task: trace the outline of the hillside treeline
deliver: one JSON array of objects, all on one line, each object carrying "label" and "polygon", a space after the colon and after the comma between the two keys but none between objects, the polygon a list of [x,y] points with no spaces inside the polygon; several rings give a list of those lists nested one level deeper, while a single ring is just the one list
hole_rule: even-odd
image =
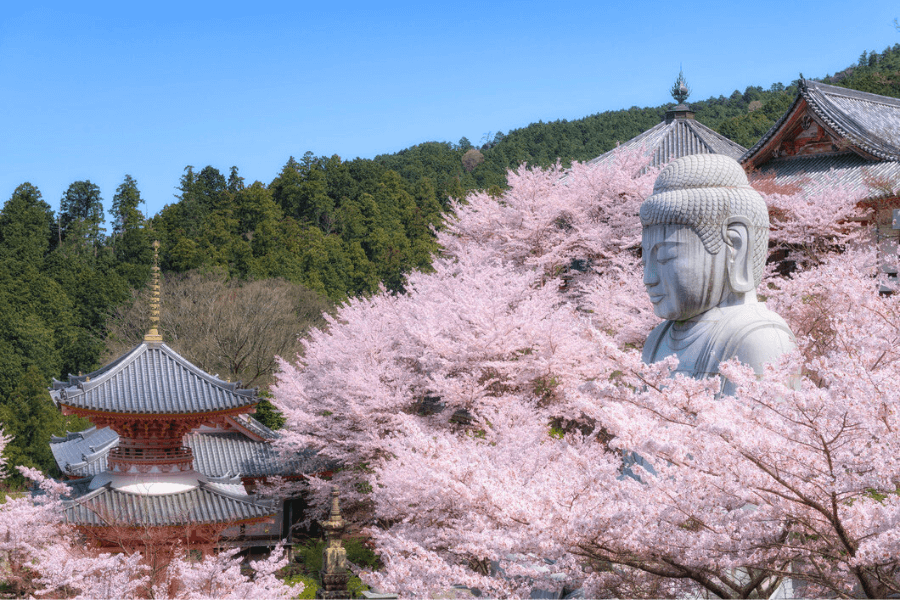
[{"label": "hillside treeline", "polygon": [[[68,422],[51,403],[47,390],[50,378],[94,369],[103,351],[105,323],[110,309],[128,300],[130,288],[144,284],[149,270],[149,248],[130,232],[127,236],[123,220],[115,219],[113,235],[105,236],[102,229],[103,213],[99,189],[88,181],[72,183],[62,199],[59,213],[54,213],[37,188],[28,183],[18,186],[0,212],[0,385],[0,421],[6,434],[14,437],[4,452],[8,464],[19,464],[51,470],[54,464],[48,443],[50,434],[62,434],[67,427],[81,429],[85,424]],[[127,206],[130,187],[127,180],[119,189],[113,202],[115,206]]]},{"label": "hillside treeline", "polygon": [[427,176],[411,182],[377,162],[361,160],[345,162],[337,157],[315,157],[308,153],[298,162],[292,156],[272,183],[247,185],[233,166],[228,177],[209,165],[198,172],[188,166],[181,179],[179,201],[166,207],[148,223],[153,236],[160,240],[163,271],[183,272],[199,268],[222,267],[235,277],[284,278],[336,300],[376,291],[381,282],[390,290],[402,290],[402,274],[411,269],[427,268],[431,254],[436,248],[431,227],[440,225],[442,208],[435,186]]},{"label": "hillside treeline", "polygon": [[[513,131],[487,134],[481,141],[428,142],[372,159],[304,156],[289,158],[274,181],[246,183],[235,166],[225,173],[214,167],[186,167],[181,177],[178,200],[150,218],[140,211],[142,201],[137,182],[127,175],[111,200],[106,216],[99,188],[88,180],[72,183],[54,211],[35,186],[23,182],[0,210],[0,412],[4,430],[16,438],[6,449],[8,463],[30,465],[52,472],[55,468],[47,443],[48,437],[85,424],[67,422],[51,404],[46,390],[52,377],[94,370],[114,353],[139,339],[147,310],[146,284],[152,259],[151,241],[160,240],[160,263],[171,284],[185,290],[179,301],[185,307],[201,301],[188,293],[217,294],[200,313],[184,310],[185,315],[205,314],[258,296],[260,280],[279,292],[294,321],[282,325],[301,331],[320,320],[312,314],[350,297],[374,292],[381,286],[402,292],[405,272],[429,268],[430,257],[437,248],[434,234],[451,197],[462,198],[470,189],[486,189],[498,194],[506,185],[506,171],[523,163],[538,166],[589,160],[659,123],[669,105],[602,112],[578,120],[539,122]],[[796,96],[796,81],[790,85],[749,86],[743,91],[689,103],[700,121],[748,148],[782,115]],[[822,81],[864,91],[900,97],[900,43],[881,52],[864,52],[853,65]],[[197,339],[193,345],[218,358],[207,368],[235,378],[268,380],[267,368],[250,373],[248,362]],[[167,342],[197,361],[177,322],[167,323]]]}]

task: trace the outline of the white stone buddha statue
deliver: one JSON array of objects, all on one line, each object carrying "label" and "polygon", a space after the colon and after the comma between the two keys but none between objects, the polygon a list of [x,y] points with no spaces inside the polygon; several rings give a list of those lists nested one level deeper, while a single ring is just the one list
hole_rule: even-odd
[{"label": "white stone buddha statue", "polygon": [[[643,227],[642,246],[645,285],[656,315],[666,320],[651,332],[644,346],[643,361],[649,364],[673,355],[680,359],[677,371],[696,378],[719,376],[719,363],[735,357],[761,374],[764,364],[795,348],[794,337],[784,320],[757,300],[756,289],[761,281],[768,250],[769,222],[767,208],[761,196],[750,187],[744,171],[735,160],[721,155],[703,154],[683,157],[668,164],[658,176],[653,193],[641,206],[640,215]],[[722,394],[732,394],[735,387],[726,380],[723,384]]]}]

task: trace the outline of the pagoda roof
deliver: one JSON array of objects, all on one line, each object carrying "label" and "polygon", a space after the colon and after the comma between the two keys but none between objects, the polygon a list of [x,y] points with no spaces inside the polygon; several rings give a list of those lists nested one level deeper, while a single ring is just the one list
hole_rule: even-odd
[{"label": "pagoda roof", "polygon": [[95,426],[80,432],[69,433],[64,437],[51,436],[50,448],[56,462],[60,469],[65,475],[73,477],[83,477],[97,474],[106,470],[107,466],[106,459],[110,450],[119,444],[119,437],[117,433],[108,427],[99,428]]},{"label": "pagoda roof", "polygon": [[748,150],[740,160],[746,167],[757,168],[776,157],[778,147],[785,138],[791,135],[800,119],[807,116],[815,120],[832,138],[837,152],[851,151],[866,159],[874,161],[900,161],[900,99],[892,98],[830,85],[808,80],[801,80],[798,95],[791,107],[753,147]]},{"label": "pagoda roof", "polygon": [[198,487],[183,492],[161,495],[147,495],[118,491],[108,484],[69,502],[65,510],[66,518],[70,523],[86,526],[177,526],[189,524],[220,524],[263,519],[278,512],[271,507],[254,502],[247,497],[228,493],[211,483],[201,482]]},{"label": "pagoda roof", "polygon": [[258,402],[255,389],[240,389],[240,384],[227,382],[205,372],[163,343],[142,343],[129,352],[98,370],[86,375],[70,375],[67,382],[54,380],[50,394],[55,403],[72,408],[107,413],[131,415],[196,414],[212,413],[253,406]]},{"label": "pagoda roof", "polygon": [[[325,470],[328,466],[312,450],[293,457],[287,457],[278,453],[271,442],[279,436],[253,418],[237,420],[243,425],[266,435],[263,439],[253,439],[237,429],[195,431],[185,436],[184,443],[193,450],[193,469],[208,477],[220,477],[235,476],[249,478],[256,478],[268,476],[293,476]],[[52,437],[50,447],[60,469],[66,476],[76,478],[90,477],[106,471],[108,452],[119,444],[119,435],[108,427],[93,427],[81,432],[70,433],[65,437]]]},{"label": "pagoda roof", "polygon": [[213,477],[237,476],[255,478],[269,476],[289,476],[320,471],[322,461],[311,451],[289,458],[280,455],[271,443],[255,441],[237,432],[193,432],[185,437],[185,444],[193,449],[195,470]]},{"label": "pagoda roof", "polygon": [[[720,154],[732,157],[737,160],[746,152],[746,148],[730,140],[694,119],[692,110],[683,105],[678,105],[667,112],[666,118],[656,126],[627,141],[620,143],[617,149],[644,147],[647,154],[652,157],[649,166],[655,167],[664,165],[674,159],[693,154]],[[588,162],[588,164],[597,164],[608,160],[616,150],[616,148]]]}]

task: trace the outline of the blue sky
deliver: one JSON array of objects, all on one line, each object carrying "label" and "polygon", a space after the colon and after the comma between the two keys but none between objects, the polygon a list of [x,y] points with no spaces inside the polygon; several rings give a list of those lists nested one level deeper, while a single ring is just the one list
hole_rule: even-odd
[{"label": "blue sky", "polygon": [[697,100],[782,81],[829,75],[855,62],[863,50],[881,50],[900,41],[892,20],[900,15],[900,5],[886,1],[756,1],[510,2],[265,2],[29,3],[7,0],[0,16],[0,73],[5,89],[0,96],[0,200],[7,200],[17,185],[29,180],[55,210],[69,183],[87,178],[100,186],[107,209],[125,173],[136,178],[150,216],[172,201],[184,167],[213,165],[225,173],[235,164],[247,181],[271,182],[291,155],[313,154],[369,158],[430,140],[457,142],[464,135],[477,144],[487,132],[508,131],[539,120],[576,119],[602,111],[672,102],[667,93],[681,66]]}]

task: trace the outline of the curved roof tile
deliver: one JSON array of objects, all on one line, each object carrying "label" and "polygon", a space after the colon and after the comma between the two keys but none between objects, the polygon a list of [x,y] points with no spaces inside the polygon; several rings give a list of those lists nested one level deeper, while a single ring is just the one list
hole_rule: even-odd
[{"label": "curved roof tile", "polygon": [[256,390],[239,389],[239,383],[229,383],[207,373],[177,353],[165,344],[152,344],[142,343],[126,355],[90,374],[79,376],[70,375],[68,383],[54,380],[51,395],[55,403],[79,409],[121,414],[185,414],[208,413],[251,406],[257,403]]},{"label": "curved roof tile", "polygon": [[[618,148],[638,147],[643,146],[652,157],[649,167],[660,166],[683,156],[695,154],[721,154],[738,159],[745,153],[746,149],[692,118],[676,118],[665,120],[641,134],[619,145]],[[592,160],[587,164],[596,164],[607,160],[615,150],[612,150]]]},{"label": "curved roof tile", "polygon": [[130,525],[155,526],[171,526],[195,524],[228,523],[261,519],[273,515],[276,511],[270,507],[258,504],[248,499],[225,493],[202,482],[199,487],[180,493],[156,496],[141,495],[118,491],[107,485],[70,502],[65,511],[67,520],[72,524],[92,526]]}]

